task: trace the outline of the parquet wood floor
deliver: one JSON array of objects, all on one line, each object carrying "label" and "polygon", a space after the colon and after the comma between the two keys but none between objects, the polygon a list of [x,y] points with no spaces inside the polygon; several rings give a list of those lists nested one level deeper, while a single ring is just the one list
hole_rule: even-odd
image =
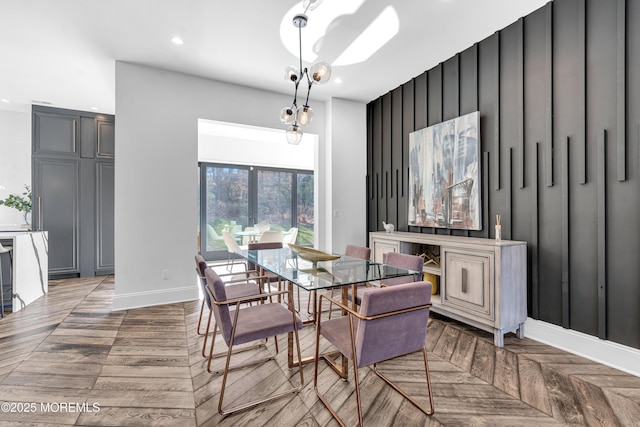
[{"label": "parquet wood floor", "polygon": [[[297,394],[224,418],[216,413],[221,377],[207,373],[200,351],[203,338],[195,333],[200,303],[196,301],[116,312],[111,310],[114,287],[114,276],[51,281],[48,295],[0,321],[0,403],[0,426],[264,426],[337,426],[313,392],[313,364],[304,366],[305,388]],[[360,371],[365,425],[377,426],[524,426],[583,425],[640,426],[640,379],[530,340],[507,337],[505,349],[496,349],[489,334],[435,316],[430,321],[428,336],[429,361],[436,413],[428,418],[392,390],[366,368]],[[279,338],[281,352],[273,362],[231,373],[227,395],[230,401],[287,388],[298,379],[296,370],[286,368],[286,337]],[[320,385],[350,426],[356,424],[353,381],[342,381],[322,363],[320,367]],[[425,403],[426,391],[420,369],[419,353],[381,365],[382,369]],[[314,354],[315,330],[308,324],[300,333],[303,356]],[[266,350],[240,352],[234,360],[240,362]],[[214,367],[222,367],[223,359],[217,359]],[[225,348],[220,338],[215,346]],[[266,346],[273,351],[273,339]]]}]

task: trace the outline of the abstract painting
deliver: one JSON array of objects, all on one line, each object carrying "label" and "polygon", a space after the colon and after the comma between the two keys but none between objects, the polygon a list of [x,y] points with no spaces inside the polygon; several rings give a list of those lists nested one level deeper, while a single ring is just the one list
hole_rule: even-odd
[{"label": "abstract painting", "polygon": [[475,112],[412,132],[409,138],[409,196],[408,225],[415,226],[460,229],[481,230],[482,226],[481,220],[480,151],[479,112]]}]

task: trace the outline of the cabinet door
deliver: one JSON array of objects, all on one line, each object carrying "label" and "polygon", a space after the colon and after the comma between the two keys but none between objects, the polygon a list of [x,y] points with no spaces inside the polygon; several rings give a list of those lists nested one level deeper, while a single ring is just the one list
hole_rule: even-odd
[{"label": "cabinet door", "polygon": [[39,154],[73,156],[77,156],[78,152],[78,147],[76,134],[79,117],[74,115],[70,115],[38,112],[33,112],[33,127],[34,131],[33,150],[34,154]]},{"label": "cabinet door", "polygon": [[377,263],[383,263],[385,254],[389,252],[398,252],[400,243],[399,241],[395,241],[379,239],[375,239],[372,246],[373,254],[373,261]]},{"label": "cabinet door", "polygon": [[115,122],[101,119],[96,119],[97,133],[97,158],[108,158],[113,159],[115,156],[115,128],[114,123]]},{"label": "cabinet door", "polygon": [[79,273],[78,252],[79,237],[78,224],[79,164],[77,160],[35,158],[35,182],[34,186],[35,212],[34,224],[36,224],[38,230],[48,231],[49,251],[49,275],[69,275]]},{"label": "cabinet door", "polygon": [[463,312],[476,315],[490,320],[494,319],[494,290],[492,285],[493,281],[493,253],[483,252],[444,249],[444,275],[442,295],[442,304],[450,308],[456,308]]},{"label": "cabinet door", "polygon": [[96,231],[96,274],[113,274],[114,270],[114,167],[113,162],[98,162],[96,165]]}]

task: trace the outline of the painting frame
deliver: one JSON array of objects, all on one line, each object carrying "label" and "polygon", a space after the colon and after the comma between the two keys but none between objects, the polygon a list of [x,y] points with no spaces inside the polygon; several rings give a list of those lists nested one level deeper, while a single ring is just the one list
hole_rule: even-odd
[{"label": "painting frame", "polygon": [[477,111],[409,133],[409,179],[408,222],[409,226],[471,230],[482,230],[482,206],[480,146],[480,112]]}]

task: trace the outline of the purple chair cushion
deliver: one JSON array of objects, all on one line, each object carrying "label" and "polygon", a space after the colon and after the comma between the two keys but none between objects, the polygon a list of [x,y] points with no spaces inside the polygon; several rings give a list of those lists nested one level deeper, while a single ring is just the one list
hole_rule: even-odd
[{"label": "purple chair cushion", "polygon": [[[374,320],[354,320],[356,353],[358,368],[413,352],[424,347],[429,312],[427,308]],[[366,316],[372,316],[427,304],[431,301],[431,284],[427,282],[416,282],[396,286],[370,289],[363,296],[360,314]],[[321,334],[326,338],[340,351],[348,357],[352,358],[350,339],[349,324],[346,317],[321,322]]]},{"label": "purple chair cushion", "polygon": [[[216,272],[208,267],[205,271],[206,283],[207,281],[206,290],[215,301],[224,301],[228,299],[226,293],[225,285],[224,284]],[[216,322],[225,340],[228,344],[230,340],[232,325],[232,320],[230,316],[230,311],[228,305],[220,305],[212,304],[212,308]]]},{"label": "purple chair cushion", "polygon": [[[422,272],[424,263],[424,259],[419,256],[394,252],[386,253],[385,264],[414,271]],[[413,282],[423,279],[422,277],[408,276],[399,277],[382,280],[382,282],[387,285],[394,285]]]},{"label": "purple chair cushion", "polygon": [[370,248],[353,245],[347,245],[345,249],[345,255],[365,260],[370,260],[371,249]]},{"label": "purple chair cushion", "polygon": [[206,285],[205,270],[207,267],[206,261],[204,259],[201,255],[197,254],[195,257],[196,266],[196,270],[198,274],[202,292],[204,300],[206,303],[209,309],[211,309],[211,302],[209,294],[206,291]]},{"label": "purple chair cushion", "polygon": [[[268,304],[259,304],[254,306],[235,308],[239,310],[237,328],[234,339],[234,345],[262,339],[282,333],[293,331],[293,319],[292,312],[280,304],[272,303]],[[231,298],[231,294],[239,285],[225,287],[218,274],[210,268],[206,268],[205,273],[207,284],[207,290],[212,296],[214,301],[224,301]],[[228,305],[221,305],[211,304],[218,325],[226,344],[230,344],[234,312],[230,310]],[[299,330],[302,324],[296,316],[296,323]]]},{"label": "purple chair cushion", "polygon": [[[237,326],[234,338],[234,345],[258,340],[288,332],[293,332],[293,317],[292,312],[279,303],[267,303],[246,307],[242,307],[239,312]],[[296,325],[298,329],[302,329],[302,322],[296,317]]]},{"label": "purple chair cushion", "polygon": [[[385,264],[396,267],[421,272],[423,268],[424,261],[422,257],[408,254],[393,252],[386,253]],[[383,284],[390,286],[401,284],[414,282],[422,279],[422,274],[397,277],[382,280]],[[356,299],[355,297],[356,304],[361,305],[364,293],[372,289],[371,287],[362,287],[357,289]],[[351,299],[351,291],[348,291],[349,299]]]}]

